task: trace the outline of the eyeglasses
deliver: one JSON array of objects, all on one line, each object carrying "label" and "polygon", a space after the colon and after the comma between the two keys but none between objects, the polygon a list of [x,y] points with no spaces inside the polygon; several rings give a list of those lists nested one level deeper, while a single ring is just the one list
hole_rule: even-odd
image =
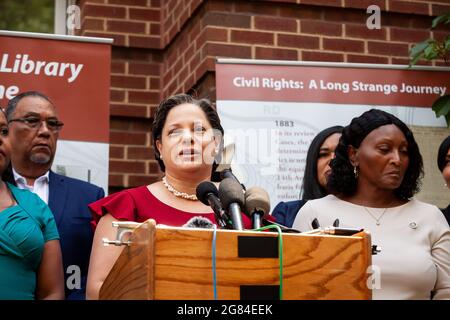
[{"label": "eyeglasses", "polygon": [[63,127],[64,123],[54,118],[46,119],[42,119],[38,117],[24,117],[26,118],[21,118],[13,119],[9,120],[9,123],[14,122],[14,121],[23,123],[29,127],[29,128],[36,129],[40,128],[43,122],[45,122],[47,126],[48,129],[55,132],[59,131]]}]

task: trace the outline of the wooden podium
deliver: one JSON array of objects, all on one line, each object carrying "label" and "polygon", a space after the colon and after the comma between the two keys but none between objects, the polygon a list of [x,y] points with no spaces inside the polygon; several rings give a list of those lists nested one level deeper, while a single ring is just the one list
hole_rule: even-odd
[{"label": "wooden podium", "polygon": [[[133,231],[130,238],[131,244],[125,247],[105,281],[100,291],[100,299],[138,299],[203,300],[214,299],[212,257],[214,229],[176,228],[156,225],[155,220],[148,220]],[[316,234],[283,234],[283,299],[371,299],[372,294],[367,285],[368,276],[367,269],[371,264],[371,246],[370,233],[360,232],[351,236],[340,236]],[[279,281],[278,233],[228,230],[216,230],[216,280],[217,296],[219,300],[260,299],[278,299]]]}]

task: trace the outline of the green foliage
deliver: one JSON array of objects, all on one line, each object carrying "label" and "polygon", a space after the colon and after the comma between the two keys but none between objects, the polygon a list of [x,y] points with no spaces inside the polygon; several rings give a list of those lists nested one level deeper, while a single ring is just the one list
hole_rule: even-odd
[{"label": "green foliage", "polygon": [[0,29],[5,30],[19,31],[53,33],[54,27],[54,0],[25,0],[21,1],[13,0],[0,0]]},{"label": "green foliage", "polygon": [[437,117],[442,116],[444,116],[446,120],[448,128],[449,126],[450,128],[450,95],[446,95],[441,97],[433,103],[432,108],[435,113]]},{"label": "green foliage", "polygon": [[[449,64],[448,57],[450,50],[450,34],[442,41],[438,41],[434,39],[428,39],[413,46],[410,51],[410,66],[414,65],[421,59],[425,59],[429,61],[437,59],[443,59],[447,65]],[[433,103],[432,108],[436,115],[436,117],[444,116],[448,127],[450,127],[450,95],[448,94],[442,97],[441,97]],[[439,16],[434,19],[432,23],[432,30],[440,25],[450,24],[450,12]]]}]

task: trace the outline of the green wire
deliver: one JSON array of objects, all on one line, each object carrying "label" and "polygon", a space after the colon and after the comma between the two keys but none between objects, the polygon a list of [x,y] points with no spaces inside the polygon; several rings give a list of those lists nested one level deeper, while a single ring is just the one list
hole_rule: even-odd
[{"label": "green wire", "polygon": [[253,229],[250,231],[261,231],[269,229],[276,229],[278,233],[279,256],[279,296],[280,300],[282,300],[283,286],[283,245],[282,232],[280,227],[276,225],[271,225],[263,227],[257,229]]}]

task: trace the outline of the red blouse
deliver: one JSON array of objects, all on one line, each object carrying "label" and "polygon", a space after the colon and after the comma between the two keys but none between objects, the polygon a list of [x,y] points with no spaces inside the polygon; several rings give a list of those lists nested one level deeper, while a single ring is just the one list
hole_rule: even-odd
[{"label": "red blouse", "polygon": [[[146,186],[142,186],[130,189],[116,193],[92,203],[88,206],[93,215],[93,220],[91,223],[94,229],[101,217],[109,212],[115,219],[128,221],[143,222],[149,219],[154,219],[157,223],[172,226],[181,226],[188,222],[193,216],[202,216],[217,224],[215,218],[214,212],[208,213],[198,213],[183,211],[172,207],[162,202],[151,193]],[[251,220],[246,216],[242,214],[243,224],[245,228],[251,228]]]}]

